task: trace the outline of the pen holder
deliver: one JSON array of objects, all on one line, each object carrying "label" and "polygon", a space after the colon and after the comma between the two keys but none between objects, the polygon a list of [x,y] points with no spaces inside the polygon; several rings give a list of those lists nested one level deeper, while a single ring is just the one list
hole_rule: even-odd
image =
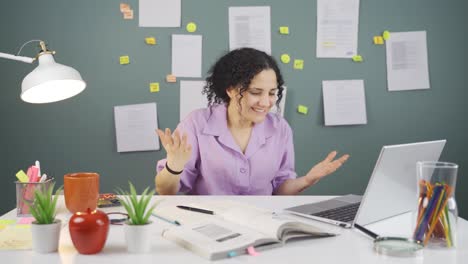
[{"label": "pen holder", "polygon": [[30,210],[29,206],[34,202],[34,191],[39,188],[43,190],[47,189],[54,181],[54,179],[49,179],[43,182],[22,182],[16,181],[16,196],[17,212],[17,216],[23,217],[27,216],[31,216]]},{"label": "pen holder", "polygon": [[455,190],[458,166],[457,164],[445,162],[422,161],[417,163],[418,191],[418,207],[413,239],[422,241],[424,245],[433,248],[451,248],[455,247],[457,243],[457,239],[456,235],[458,214],[457,205],[455,198]]}]

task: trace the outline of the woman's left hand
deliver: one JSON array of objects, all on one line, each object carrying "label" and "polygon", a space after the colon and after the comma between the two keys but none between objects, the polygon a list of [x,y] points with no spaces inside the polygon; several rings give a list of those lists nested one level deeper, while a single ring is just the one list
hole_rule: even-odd
[{"label": "woman's left hand", "polygon": [[328,155],[324,160],[312,167],[310,171],[304,176],[306,179],[309,186],[314,184],[318,182],[322,178],[334,172],[346,162],[350,155],[346,154],[335,160],[336,154],[337,156],[337,151],[331,151]]}]

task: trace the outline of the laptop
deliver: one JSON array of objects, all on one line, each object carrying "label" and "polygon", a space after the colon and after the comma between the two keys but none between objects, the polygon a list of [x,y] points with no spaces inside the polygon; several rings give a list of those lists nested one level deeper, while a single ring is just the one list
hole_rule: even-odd
[{"label": "laptop", "polygon": [[383,146],[363,196],[356,195],[352,194],[338,197],[320,202],[301,205],[284,209],[285,212],[310,218],[347,228],[351,228],[356,222],[363,226],[372,223],[394,216],[408,212],[416,208],[417,187],[416,164],[417,161],[438,161],[447,140],[438,140],[432,141],[395,145]]}]

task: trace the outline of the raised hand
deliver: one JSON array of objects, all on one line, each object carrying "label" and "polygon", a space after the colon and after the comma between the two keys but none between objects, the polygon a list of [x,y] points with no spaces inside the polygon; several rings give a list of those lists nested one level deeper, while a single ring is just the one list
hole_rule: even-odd
[{"label": "raised hand", "polygon": [[176,171],[181,171],[190,158],[191,157],[192,147],[187,141],[187,135],[188,134],[184,133],[181,138],[179,131],[176,130],[175,132],[171,134],[171,130],[167,127],[164,132],[159,129],[156,131],[161,141],[163,146],[167,153],[167,163],[169,168]]},{"label": "raised hand", "polygon": [[335,159],[337,152],[332,150],[324,160],[317,164],[313,167],[311,169],[305,176],[309,185],[315,184],[317,182],[322,178],[334,172],[339,168],[346,162],[349,157],[349,155],[348,154],[344,155],[337,159]]}]

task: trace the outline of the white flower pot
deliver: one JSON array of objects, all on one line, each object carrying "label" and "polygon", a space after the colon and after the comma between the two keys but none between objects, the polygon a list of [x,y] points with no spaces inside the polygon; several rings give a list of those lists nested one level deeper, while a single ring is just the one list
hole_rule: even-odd
[{"label": "white flower pot", "polygon": [[147,223],[149,224],[141,225],[130,225],[126,222],[124,226],[125,238],[128,252],[135,253],[146,253],[151,250],[152,240],[151,234],[152,222]]},{"label": "white flower pot", "polygon": [[61,225],[61,220],[57,219],[51,224],[38,224],[34,221],[31,226],[32,238],[32,249],[36,252],[43,253],[56,252],[58,249],[60,235]]}]

